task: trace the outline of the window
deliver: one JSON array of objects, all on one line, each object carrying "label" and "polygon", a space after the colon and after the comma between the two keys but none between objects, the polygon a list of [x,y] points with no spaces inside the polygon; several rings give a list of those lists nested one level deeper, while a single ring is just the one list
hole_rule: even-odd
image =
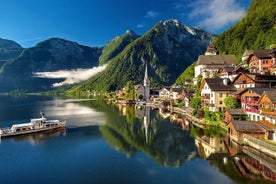
[{"label": "window", "polygon": [[223,104],[221,100],[219,103],[221,106]]},{"label": "window", "polygon": [[224,95],[221,93],[219,93],[219,97],[222,97]]}]

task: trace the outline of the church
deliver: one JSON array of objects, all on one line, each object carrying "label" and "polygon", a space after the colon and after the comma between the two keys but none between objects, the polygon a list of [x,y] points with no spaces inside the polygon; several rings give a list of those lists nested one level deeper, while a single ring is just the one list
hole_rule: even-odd
[{"label": "church", "polygon": [[135,96],[136,100],[142,100],[146,102],[148,102],[150,98],[150,81],[148,76],[148,72],[147,63],[145,65],[145,71],[143,85],[141,84],[133,86],[135,87],[135,94],[136,94]]}]

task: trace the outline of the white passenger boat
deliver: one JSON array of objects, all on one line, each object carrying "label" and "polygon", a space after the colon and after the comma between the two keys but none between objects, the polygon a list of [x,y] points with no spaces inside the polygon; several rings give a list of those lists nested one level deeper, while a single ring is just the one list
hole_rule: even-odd
[{"label": "white passenger boat", "polygon": [[43,113],[41,113],[41,118],[39,118],[31,119],[29,123],[27,123],[15,124],[10,127],[0,129],[0,137],[5,137],[21,135],[35,133],[40,132],[57,129],[64,128],[65,128],[66,120],[62,121],[56,120],[48,120],[45,118]]}]

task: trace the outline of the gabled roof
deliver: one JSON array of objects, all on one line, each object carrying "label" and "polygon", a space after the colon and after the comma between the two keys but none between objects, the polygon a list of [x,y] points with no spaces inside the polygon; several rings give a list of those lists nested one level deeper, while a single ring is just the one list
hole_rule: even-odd
[{"label": "gabled roof", "polygon": [[233,72],[233,71],[235,68],[235,66],[225,66],[220,69],[224,69],[226,72],[230,73],[228,72]]},{"label": "gabled roof", "polygon": [[276,89],[269,91],[264,91],[262,95],[259,100],[260,102],[264,96],[267,96],[272,103],[276,104]]},{"label": "gabled roof", "polygon": [[180,93],[184,90],[181,88],[172,88],[171,87],[170,92],[175,92]]},{"label": "gabled roof", "polygon": [[240,108],[238,109],[227,109],[226,111],[231,115],[247,115],[247,113],[241,109]]},{"label": "gabled roof", "polygon": [[[204,79],[209,87],[212,91],[236,91],[236,89],[231,83],[230,85],[230,81],[229,79],[217,78],[206,78]],[[223,82],[223,80],[227,80],[227,84],[226,86]]]},{"label": "gabled roof", "polygon": [[232,123],[236,131],[242,132],[259,133],[265,133],[264,129],[261,127],[260,122],[254,121],[244,121],[234,120]]},{"label": "gabled roof", "polygon": [[234,55],[200,55],[198,58],[198,60],[196,64],[197,65],[231,65],[236,63],[236,56]]},{"label": "gabled roof", "polygon": [[244,75],[250,79],[256,82],[260,83],[275,82],[276,82],[276,75],[264,74],[249,74],[241,72],[235,77],[235,78],[232,83],[236,83],[234,82],[242,75]]},{"label": "gabled roof", "polygon": [[259,95],[260,97],[262,95],[264,91],[269,91],[276,90],[275,88],[247,88],[243,90],[242,91],[240,94],[246,93],[245,92],[250,90],[251,91]]},{"label": "gabled roof", "polygon": [[262,50],[255,50],[253,51],[253,55],[254,55],[260,59],[268,59],[272,58],[270,54],[271,50],[269,49],[264,49]]}]

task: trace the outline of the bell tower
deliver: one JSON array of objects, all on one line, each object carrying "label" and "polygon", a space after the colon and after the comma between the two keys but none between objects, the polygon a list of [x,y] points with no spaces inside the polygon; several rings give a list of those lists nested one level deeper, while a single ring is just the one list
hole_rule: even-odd
[{"label": "bell tower", "polygon": [[148,102],[150,97],[150,81],[148,77],[148,74],[147,63],[145,63],[145,69],[144,84],[144,101]]}]

